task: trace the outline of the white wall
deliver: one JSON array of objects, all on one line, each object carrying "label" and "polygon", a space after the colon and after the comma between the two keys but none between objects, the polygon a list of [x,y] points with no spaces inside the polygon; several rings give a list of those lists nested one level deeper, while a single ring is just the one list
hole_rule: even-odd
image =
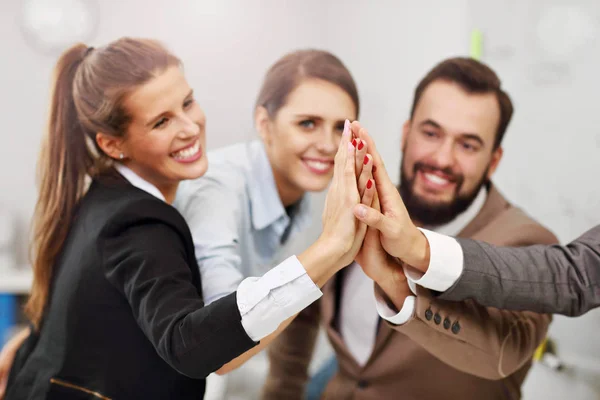
[{"label": "white wall", "polygon": [[[600,80],[597,75],[600,65],[600,4],[593,0],[505,0],[501,2],[469,0],[469,26],[481,29],[484,35],[484,59],[496,69],[513,99],[515,106],[515,113],[504,142],[505,154],[496,175],[496,182],[510,199],[553,230],[562,242],[571,241],[586,230],[600,222],[600,187],[597,176],[600,166],[600,119],[597,96],[600,91]],[[600,342],[594,338],[600,327],[600,311],[596,310],[578,319],[555,316],[549,334],[557,343],[559,354],[565,361],[583,366],[571,372],[580,375],[590,374],[597,388],[600,374]],[[574,398],[598,398],[600,394],[589,394],[579,381],[570,381],[571,391],[565,389],[565,374],[549,374],[545,371],[537,375],[532,374],[530,381],[540,377],[539,398],[563,399],[568,392]]]},{"label": "white wall", "polygon": [[[419,78],[438,61],[447,56],[467,53],[470,28],[489,28],[488,61],[498,70],[515,102],[516,114],[505,141],[505,157],[495,178],[507,197],[547,225],[565,242],[599,221],[600,187],[597,183],[600,113],[596,112],[595,96],[600,80],[594,77],[600,64],[598,52],[589,51],[577,54],[577,62],[571,64],[567,78],[554,85],[538,85],[530,72],[532,49],[523,38],[530,38],[532,9],[543,2],[531,0],[515,11],[517,1],[502,2],[457,0],[403,1],[331,0],[327,1],[227,0],[103,0],[98,2],[99,27],[90,45],[98,45],[125,35],[154,37],[163,41],[184,60],[187,76],[208,116],[208,147],[213,148],[254,137],[252,122],[253,103],[264,73],[270,64],[286,52],[297,48],[316,47],[332,51],[346,63],[357,81],[362,103],[361,121],[368,127],[378,143],[390,172],[396,177],[399,164],[399,136],[401,125],[408,113],[413,90]],[[12,209],[23,220],[29,219],[35,200],[34,171],[40,137],[44,126],[50,76],[56,58],[38,53],[23,39],[19,26],[20,1],[0,1],[0,55],[0,108],[3,113],[0,153],[1,188],[0,205]],[[600,343],[592,344],[599,322],[598,313],[579,320],[556,319],[552,331],[567,352],[600,356]],[[598,15],[599,7],[591,0],[579,0]],[[567,331],[575,325],[578,331],[576,339]]]},{"label": "white wall", "polygon": [[[251,2],[240,0],[179,0],[175,1],[105,0],[98,3],[99,27],[90,45],[102,44],[124,35],[154,37],[163,41],[184,60],[187,76],[208,116],[208,147],[213,148],[253,137],[252,118],[254,100],[266,69],[278,58],[290,50],[307,47],[323,48],[334,52],[345,62],[357,80],[363,106],[362,119],[380,143],[391,171],[397,171],[400,126],[407,113],[412,90],[418,78],[435,62],[446,56],[466,51],[465,1],[446,2],[439,0],[421,6],[407,1],[379,1],[377,6],[368,6],[368,2],[359,0],[301,1],[256,0]],[[2,176],[1,202],[28,218],[35,202],[34,176],[39,141],[44,127],[51,72],[56,57],[37,53],[22,37],[19,25],[20,1],[2,1],[0,5],[0,24],[2,64],[0,106],[6,117],[4,121],[5,145],[0,147],[0,168]]]}]

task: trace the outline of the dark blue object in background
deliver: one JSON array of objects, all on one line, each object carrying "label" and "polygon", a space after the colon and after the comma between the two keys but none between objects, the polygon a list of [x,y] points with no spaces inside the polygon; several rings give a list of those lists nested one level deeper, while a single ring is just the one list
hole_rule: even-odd
[{"label": "dark blue object in background", "polygon": [[17,300],[15,295],[9,294],[0,294],[0,347],[2,347],[8,339],[9,334],[11,329],[15,326],[16,322],[16,314]]}]

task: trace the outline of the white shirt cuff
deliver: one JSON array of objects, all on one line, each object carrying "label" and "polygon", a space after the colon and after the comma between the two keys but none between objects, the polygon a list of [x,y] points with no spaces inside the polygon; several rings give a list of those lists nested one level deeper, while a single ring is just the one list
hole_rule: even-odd
[{"label": "white shirt cuff", "polygon": [[416,296],[407,296],[404,301],[402,308],[399,313],[390,307],[384,298],[385,294],[375,283],[374,287],[376,303],[376,308],[380,316],[384,319],[395,325],[401,325],[406,323],[412,316],[415,310]]},{"label": "white shirt cuff", "polygon": [[435,291],[442,292],[450,288],[458,280],[462,273],[463,269],[463,252],[461,246],[454,238],[423,229],[420,229],[427,239],[429,243],[430,251],[430,263],[427,272],[424,274],[406,266],[404,270],[410,286],[413,291],[414,285],[418,285]]},{"label": "white shirt cuff", "polygon": [[[410,289],[413,294],[417,295],[417,284],[412,281],[412,280],[407,278],[407,282]],[[404,266],[404,270],[405,276],[409,276],[406,274],[409,273],[408,268]]]},{"label": "white shirt cuff", "polygon": [[237,303],[242,318],[241,322],[249,337],[254,341],[258,341],[275,331],[282,322],[295,315],[322,296],[322,292],[307,274],[305,269],[296,257],[291,256],[259,278],[252,277],[244,279],[240,284],[237,291]]}]

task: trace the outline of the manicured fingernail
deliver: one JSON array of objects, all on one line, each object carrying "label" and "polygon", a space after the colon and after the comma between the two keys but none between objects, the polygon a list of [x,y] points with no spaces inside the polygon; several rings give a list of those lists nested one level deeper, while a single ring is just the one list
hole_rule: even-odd
[{"label": "manicured fingernail", "polygon": [[357,145],[357,143],[356,139],[353,139],[352,142],[351,142],[354,147],[358,146]]},{"label": "manicured fingernail", "polygon": [[365,155],[363,162],[364,165],[368,164],[369,160],[369,159],[368,155]]},{"label": "manicured fingernail", "polygon": [[345,121],[344,127],[343,136],[346,136],[350,135],[350,122],[347,118]]},{"label": "manicured fingernail", "polygon": [[358,150],[362,150],[362,149],[364,146],[364,142],[362,139],[358,145]]},{"label": "manicured fingernail", "polygon": [[369,179],[366,186],[367,189],[371,189],[372,185],[373,185],[373,181],[370,179]]}]

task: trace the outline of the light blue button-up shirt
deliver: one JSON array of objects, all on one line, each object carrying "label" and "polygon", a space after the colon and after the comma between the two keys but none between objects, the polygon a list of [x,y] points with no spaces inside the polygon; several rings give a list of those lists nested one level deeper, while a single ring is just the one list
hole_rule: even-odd
[{"label": "light blue button-up shirt", "polygon": [[203,295],[207,304],[236,290],[242,279],[251,276],[261,276],[274,266],[285,241],[292,240],[296,234],[310,225],[311,220],[308,196],[304,196],[297,204],[289,208],[290,216],[281,202],[272,171],[262,141],[256,140],[251,142],[237,144],[213,151],[208,153],[209,169],[203,177],[181,183],[174,204],[189,224],[194,242],[196,254],[202,278]]}]

